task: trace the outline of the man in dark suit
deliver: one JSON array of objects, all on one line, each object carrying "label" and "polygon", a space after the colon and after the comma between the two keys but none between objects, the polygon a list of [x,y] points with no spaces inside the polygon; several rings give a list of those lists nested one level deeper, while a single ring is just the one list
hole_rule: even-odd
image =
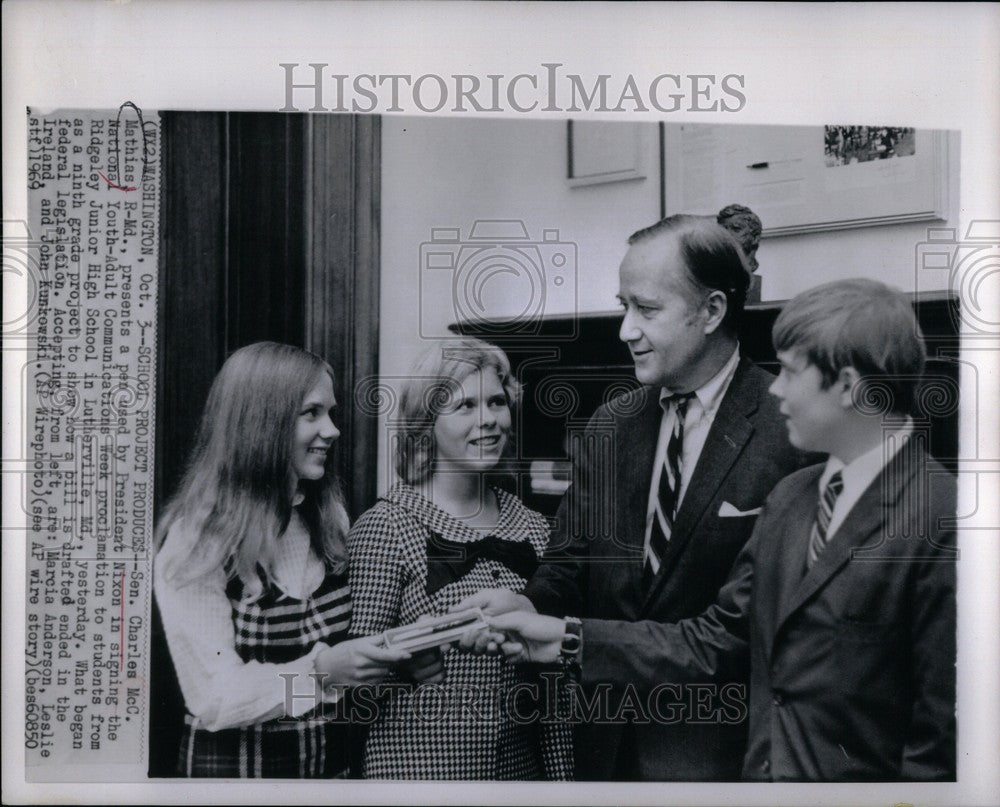
[{"label": "man in dark suit", "polygon": [[[742,776],[757,780],[955,780],[955,487],[953,478],[925,450],[926,437],[908,416],[924,361],[924,349],[911,308],[902,296],[876,281],[856,280],[827,284],[800,295],[787,306],[774,325],[774,339],[782,369],[772,388],[787,419],[791,442],[800,449],[830,452],[829,461],[796,472],[776,486],[716,603],[701,616],[678,623],[584,620],[582,627],[583,680],[682,682],[718,676],[738,665],[749,643],[751,670],[748,746]],[[559,656],[564,624],[523,612],[495,617],[495,627],[508,632],[506,654],[546,662]]]},{"label": "man in dark suit", "polygon": [[[777,481],[803,464],[802,456],[790,445],[776,403],[766,391],[774,378],[738,354],[737,327],[751,277],[739,246],[729,233],[710,219],[676,215],[634,234],[620,269],[620,301],[625,311],[619,337],[628,344],[642,388],[602,406],[573,446],[573,482],[561,505],[549,552],[521,596],[501,591],[482,592],[459,605],[480,606],[493,615],[516,607],[547,614],[605,620],[672,622],[702,613],[714,600],[751,532],[758,510]],[[576,742],[578,778],[602,780],[731,780],[739,778],[745,743],[746,664],[736,665],[726,679],[706,678],[700,689],[677,693],[672,713],[685,712],[673,721],[648,720],[632,708],[635,699],[648,697],[648,679],[615,677],[616,687],[605,688],[611,677],[593,679],[599,712],[581,726]],[[725,687],[737,706],[722,719],[704,719],[705,710],[718,712],[720,687]],[[640,643],[619,648],[636,664],[658,649]]]}]

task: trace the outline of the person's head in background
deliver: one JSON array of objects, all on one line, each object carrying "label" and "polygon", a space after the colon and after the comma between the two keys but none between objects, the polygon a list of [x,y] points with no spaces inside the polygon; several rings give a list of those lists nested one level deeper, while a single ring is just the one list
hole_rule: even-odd
[{"label": "person's head in background", "polygon": [[750,272],[754,273],[759,268],[756,256],[762,232],[762,223],[760,219],[752,210],[745,206],[737,204],[730,204],[720,210],[716,217],[716,222],[725,228],[737,239],[745,255]]},{"label": "person's head in background", "polygon": [[756,256],[762,232],[762,221],[749,207],[737,204],[730,204],[720,210],[715,218],[716,222],[728,230],[740,244],[747,261],[748,267],[751,273],[751,280],[747,295],[747,303],[759,302],[761,298],[761,277],[756,273],[759,266]]},{"label": "person's head in background", "polygon": [[924,343],[910,303],[899,291],[875,280],[859,278],[822,284],[795,297],[784,308],[773,326],[773,341],[782,370],[770,389],[781,401],[781,411],[788,420],[790,442],[801,450],[829,453],[847,463],[879,444],[886,430],[904,424],[913,407],[926,356]]},{"label": "person's head in background", "polygon": [[625,311],[619,335],[628,346],[634,360],[637,379],[643,384],[662,386],[672,393],[690,393],[711,379],[723,366],[736,348],[739,322],[746,300],[750,274],[741,246],[725,228],[705,217],[675,214],[631,235],[628,249],[620,267],[619,301]]}]

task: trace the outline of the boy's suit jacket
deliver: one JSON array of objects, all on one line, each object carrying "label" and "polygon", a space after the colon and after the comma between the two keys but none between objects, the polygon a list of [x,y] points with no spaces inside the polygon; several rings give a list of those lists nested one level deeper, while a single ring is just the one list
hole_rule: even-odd
[{"label": "boy's suit jacket", "polygon": [[[808,573],[804,567],[809,535],[817,508],[822,464],[801,470],[781,482],[768,499],[751,538],[714,606],[699,618],[672,625],[587,621],[584,625],[584,675],[588,679],[624,681],[647,675],[656,680],[696,680],[731,669],[750,645],[751,667],[748,749],[744,764],[744,778],[783,780],[953,780],[955,776],[955,486],[953,477],[926,453],[915,435],[861,496]],[[630,650],[639,645],[656,648],[641,664],[632,664]]]}]

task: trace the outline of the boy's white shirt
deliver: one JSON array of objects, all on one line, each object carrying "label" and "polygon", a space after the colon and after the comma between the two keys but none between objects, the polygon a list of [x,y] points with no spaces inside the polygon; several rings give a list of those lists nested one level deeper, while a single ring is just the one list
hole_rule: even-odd
[{"label": "boy's white shirt", "polygon": [[827,531],[828,541],[832,538],[859,499],[888,463],[909,439],[913,432],[913,424],[911,419],[907,418],[905,424],[900,428],[887,431],[878,444],[846,465],[843,461],[831,455],[818,482],[819,493],[821,497],[829,480],[837,471],[842,471],[843,489],[836,502]]}]

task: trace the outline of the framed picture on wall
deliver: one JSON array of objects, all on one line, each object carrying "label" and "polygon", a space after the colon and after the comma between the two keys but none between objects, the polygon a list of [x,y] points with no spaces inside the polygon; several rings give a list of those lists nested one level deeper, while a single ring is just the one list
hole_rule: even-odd
[{"label": "framed picture on wall", "polygon": [[764,237],[863,227],[902,222],[947,219],[948,202],[948,132],[892,126],[731,126],[704,124],[667,125],[664,140],[664,206],[666,213],[712,213],[735,199],[753,209],[764,222]]},{"label": "framed picture on wall", "polygon": [[640,123],[568,120],[567,125],[567,180],[570,187],[584,186],[645,179],[646,175],[643,169],[643,157],[652,142],[650,125]]}]

